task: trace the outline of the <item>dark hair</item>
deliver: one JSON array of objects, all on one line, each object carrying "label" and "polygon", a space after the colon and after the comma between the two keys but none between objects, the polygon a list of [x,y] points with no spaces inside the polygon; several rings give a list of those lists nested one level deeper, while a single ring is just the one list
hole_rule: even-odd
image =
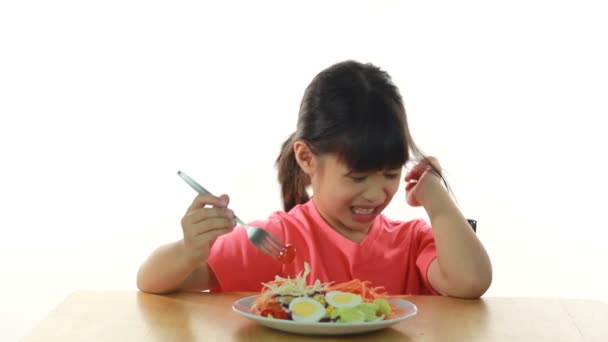
[{"label": "dark hair", "polygon": [[[300,140],[306,143],[313,153],[317,155],[333,153],[354,172],[363,172],[403,167],[411,158],[410,152],[424,158],[414,143],[409,131],[402,98],[388,73],[371,64],[364,64],[354,61],[347,61],[335,64],[319,73],[306,89],[301,102],[296,131],[284,142],[279,156],[276,161],[278,169],[278,179],[281,185],[284,210],[288,211],[298,204],[304,203],[309,200],[305,187],[310,184],[309,177],[304,173],[296,162],[293,143]],[[440,172],[433,167],[434,171]]]}]

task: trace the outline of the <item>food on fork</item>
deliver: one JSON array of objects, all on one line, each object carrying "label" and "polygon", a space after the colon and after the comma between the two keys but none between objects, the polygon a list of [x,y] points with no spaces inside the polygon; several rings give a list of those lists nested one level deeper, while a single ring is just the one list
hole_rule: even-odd
[{"label": "food on fork", "polygon": [[274,281],[263,283],[264,288],[251,309],[252,313],[268,318],[288,320],[306,323],[320,322],[335,323],[356,323],[371,322],[393,318],[399,310],[389,302],[391,298],[401,298],[407,296],[392,296],[385,293],[383,287],[371,287],[369,282],[356,279],[339,284],[321,283],[318,279],[311,285],[306,284],[306,278],[310,271],[309,263],[304,263],[305,271],[293,279],[276,276]]},{"label": "food on fork", "polygon": [[294,246],[290,244],[286,244],[284,248],[281,251],[278,258],[277,258],[280,262],[284,264],[288,264],[292,262],[294,260],[296,251]]}]

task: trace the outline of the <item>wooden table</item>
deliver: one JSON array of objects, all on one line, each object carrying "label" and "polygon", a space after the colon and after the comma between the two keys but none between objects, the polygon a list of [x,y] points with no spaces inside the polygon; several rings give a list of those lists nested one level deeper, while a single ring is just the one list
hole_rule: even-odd
[{"label": "wooden table", "polygon": [[467,300],[430,296],[413,296],[408,299],[419,307],[418,315],[382,331],[346,337],[311,337],[294,335],[266,328],[236,314],[231,309],[232,302],[250,294],[236,293],[217,294],[205,293],[185,293],[163,296],[146,294],[139,292],[78,292],[71,295],[60,305],[26,337],[24,341],[256,341],[293,341],[316,340],[339,341],[345,340],[402,341],[572,341],[608,342],[608,303],[572,300],[485,298],[481,300]]}]

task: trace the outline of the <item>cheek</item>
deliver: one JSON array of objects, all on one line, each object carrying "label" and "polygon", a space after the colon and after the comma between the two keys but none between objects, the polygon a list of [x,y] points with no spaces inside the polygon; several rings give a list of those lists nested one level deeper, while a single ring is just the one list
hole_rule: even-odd
[{"label": "cheek", "polygon": [[344,182],[334,182],[325,184],[322,190],[322,196],[325,202],[328,207],[336,208],[344,206],[345,203],[350,203],[354,199],[360,194],[361,190],[351,184],[344,184]]},{"label": "cheek", "polygon": [[392,196],[398,191],[400,183],[400,180],[398,179],[393,181],[388,185],[387,190],[387,192]]},{"label": "cheek", "polygon": [[352,189],[352,187],[342,186],[336,186],[329,191],[325,194],[329,200],[333,202],[332,205],[336,206],[345,202],[349,202],[356,196],[357,192]]},{"label": "cheek", "polygon": [[387,201],[390,201],[394,196],[398,190],[399,189],[400,181],[398,180],[392,180],[384,186],[384,190],[387,196]]}]

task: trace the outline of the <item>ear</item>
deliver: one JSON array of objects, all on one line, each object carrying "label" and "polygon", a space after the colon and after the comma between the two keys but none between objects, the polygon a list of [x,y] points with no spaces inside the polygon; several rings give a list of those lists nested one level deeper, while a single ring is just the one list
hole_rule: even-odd
[{"label": "ear", "polygon": [[318,163],[315,156],[305,142],[299,140],[293,143],[293,147],[296,161],[304,172],[305,173],[310,176],[315,170]]}]

